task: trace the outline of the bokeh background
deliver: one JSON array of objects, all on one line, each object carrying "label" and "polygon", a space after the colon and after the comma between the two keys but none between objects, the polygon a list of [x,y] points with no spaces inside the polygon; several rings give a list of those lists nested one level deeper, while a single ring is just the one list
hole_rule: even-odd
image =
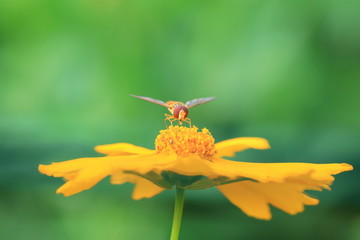
[{"label": "bokeh background", "polygon": [[169,238],[173,209],[174,191],[168,191],[148,200],[131,201],[132,184],[118,186],[110,185],[107,178],[91,189],[68,198],[55,194],[55,190],[62,184],[62,180],[40,175],[36,165],[82,157],[101,156],[93,151],[94,145],[127,142],[151,148],[156,134],[164,127],[163,116],[165,108],[129,97],[133,94],[168,100],[185,101],[197,97],[217,96],[216,101],[191,109],[190,116],[196,126],[210,128],[217,141],[240,136],[255,136],[268,138],[273,149],[265,151],[248,150],[235,156],[237,160],[260,162],[301,162],[324,163],[346,162],[354,165],[355,171],[339,174],[331,192],[313,193],[322,201],[319,206],[306,208],[305,212],[292,217],[273,208],[274,218],[270,221],[261,221],[247,217],[215,189],[187,191],[181,238],[189,240],[286,239],[333,239],[360,240],[360,179],[358,170],[360,154],[360,2],[356,0],[310,0],[298,1],[224,0],[220,1],[156,0],[14,0],[1,0],[0,5],[0,207],[0,239],[54,240],[141,239],[157,240]]}]

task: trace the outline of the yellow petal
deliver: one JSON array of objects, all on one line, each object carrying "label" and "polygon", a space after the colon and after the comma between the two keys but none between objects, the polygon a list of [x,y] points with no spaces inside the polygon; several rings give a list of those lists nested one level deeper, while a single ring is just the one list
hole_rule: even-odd
[{"label": "yellow petal", "polygon": [[[249,181],[243,181],[216,187],[232,202],[232,203],[244,211],[249,216],[261,219],[267,220],[271,219],[271,215],[268,204],[270,204],[288,213],[293,215],[303,211],[304,209],[304,205],[317,205],[319,201],[306,195],[303,191],[307,189],[306,185],[295,183],[260,183]],[[257,206],[260,205],[260,208]]]},{"label": "yellow petal", "polygon": [[216,143],[215,146],[217,150],[217,156],[221,157],[223,156],[232,157],[234,156],[236,152],[242,151],[249,148],[258,149],[267,149],[271,148],[267,140],[262,138],[250,137],[239,137],[241,138],[236,138],[223,141]]},{"label": "yellow petal", "polygon": [[134,200],[139,200],[143,198],[150,198],[162,192],[164,189],[154,184],[148,180],[143,178],[136,175],[123,173],[121,172],[117,172],[119,173],[114,173],[111,177],[111,183],[114,184],[122,184],[126,182],[130,182],[134,184],[136,184],[135,185],[132,196]]},{"label": "yellow petal", "polygon": [[[49,176],[59,177],[63,177],[66,175],[70,176],[70,174],[72,175],[77,171],[88,166],[91,166],[103,158],[81,158],[79,159],[71,160],[62,162],[54,163],[53,163],[49,165],[44,165],[40,164],[38,168],[39,172],[40,172]],[[70,177],[71,178],[74,176]]]},{"label": "yellow petal", "polygon": [[150,198],[162,192],[164,189],[154,184],[148,180],[139,177],[136,182],[136,183],[135,187],[133,191],[132,198],[135,200],[139,200],[143,198]]},{"label": "yellow petal", "polygon": [[271,219],[271,214],[270,209],[264,197],[249,190],[243,186],[234,182],[233,184],[228,184],[216,187],[228,198],[228,200],[232,203],[239,208],[245,213],[249,216],[260,219],[267,220]]},{"label": "yellow petal", "polygon": [[93,167],[91,168],[87,168],[78,173],[74,179],[68,181],[55,192],[59,194],[61,193],[65,195],[63,196],[69,196],[80,192],[84,190],[86,190],[92,187],[105,177],[108,175],[109,170],[105,168],[100,169],[96,167],[97,168]]},{"label": "yellow petal", "polygon": [[124,155],[143,154],[149,154],[154,152],[154,150],[152,150],[142,147],[127,143],[115,143],[117,144],[99,145],[95,147],[95,151],[96,151],[100,153],[115,156],[120,155]]},{"label": "yellow petal", "polygon": [[[166,154],[151,154],[149,155],[139,155],[110,157],[88,158],[77,159],[58,163],[53,163],[50,165],[39,165],[39,170],[41,173],[56,177],[64,177],[67,181],[64,185],[57,190],[57,193],[61,193],[67,196],[69,196],[92,187],[106,176],[125,171],[133,171],[142,174],[152,171],[155,169],[159,169],[159,166],[163,165],[176,159],[176,155]],[[127,180],[131,181],[131,177]]]},{"label": "yellow petal", "polygon": [[209,165],[211,162],[208,160],[203,158],[196,154],[189,154],[185,156],[180,156],[174,161],[169,162],[163,165],[159,165],[159,168],[156,169],[156,172],[166,171],[170,171],[183,175],[192,176],[199,175],[210,176],[214,176],[214,174],[212,170]]},{"label": "yellow petal", "polygon": [[115,184],[117,185],[122,184],[128,182],[132,183],[136,183],[137,179],[141,177],[138,176],[133,174],[129,174],[125,173],[122,171],[116,171],[118,172],[113,172],[110,178],[110,182],[111,184]]},{"label": "yellow petal", "polygon": [[280,183],[291,179],[292,181],[309,185],[311,185],[315,188],[320,187],[326,187],[331,184],[334,179],[333,175],[344,171],[348,171],[352,170],[352,166],[344,163],[340,164],[322,164],[300,163],[253,163],[239,162],[222,159],[214,159],[214,164],[211,165],[213,171],[219,176],[224,176],[233,179],[242,177],[256,180],[260,182],[276,182]]}]

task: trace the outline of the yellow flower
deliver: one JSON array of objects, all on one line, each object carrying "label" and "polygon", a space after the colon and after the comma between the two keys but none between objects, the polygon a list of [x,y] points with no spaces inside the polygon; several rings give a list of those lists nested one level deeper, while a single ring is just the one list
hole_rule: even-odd
[{"label": "yellow flower", "polygon": [[222,192],[228,200],[245,212],[248,216],[267,220],[271,218],[269,204],[290,214],[294,214],[304,211],[304,205],[317,205],[319,201],[308,195],[303,191],[329,189],[334,179],[333,175],[346,171],[352,170],[352,166],[347,164],[273,163],[254,163],[240,162],[223,159],[223,157],[232,157],[235,153],[249,148],[258,149],[269,149],[270,147],[266,139],[249,137],[231,139],[216,143],[210,132],[206,128],[199,132],[196,127],[189,128],[180,126],[174,126],[160,132],[155,141],[156,151],[126,143],[121,143],[97,146],[95,150],[100,153],[107,155],[103,157],[83,158],[46,165],[39,165],[39,171],[50,176],[63,177],[67,182],[56,191],[67,196],[75,194],[92,187],[105,177],[111,175],[111,184],[121,184],[127,182],[134,183],[133,199],[149,198],[154,196],[166,189],[170,189],[174,186],[184,189],[204,189],[214,186]]}]

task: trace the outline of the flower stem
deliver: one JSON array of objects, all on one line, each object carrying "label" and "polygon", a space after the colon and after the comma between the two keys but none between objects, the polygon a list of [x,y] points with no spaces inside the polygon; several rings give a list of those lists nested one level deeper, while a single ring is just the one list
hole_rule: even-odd
[{"label": "flower stem", "polygon": [[180,231],[181,222],[183,209],[184,199],[184,189],[178,188],[176,188],[176,195],[174,213],[173,222],[170,240],[178,240],[179,235]]}]

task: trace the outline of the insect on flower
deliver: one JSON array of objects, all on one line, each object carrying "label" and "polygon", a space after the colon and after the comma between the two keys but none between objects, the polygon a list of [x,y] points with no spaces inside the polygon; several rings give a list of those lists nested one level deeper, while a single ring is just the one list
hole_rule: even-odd
[{"label": "insect on flower", "polygon": [[215,97],[199,98],[187,101],[185,104],[183,102],[175,101],[171,101],[171,100],[166,102],[148,97],[132,95],[129,95],[137,98],[167,107],[170,112],[173,115],[165,114],[166,118],[164,120],[166,126],[166,120],[168,120],[172,126],[172,122],[178,120],[180,125],[182,124],[182,121],[187,122],[191,127],[191,122],[190,118],[187,118],[188,114],[188,109],[198,105],[206,103],[211,101],[215,99]]}]

